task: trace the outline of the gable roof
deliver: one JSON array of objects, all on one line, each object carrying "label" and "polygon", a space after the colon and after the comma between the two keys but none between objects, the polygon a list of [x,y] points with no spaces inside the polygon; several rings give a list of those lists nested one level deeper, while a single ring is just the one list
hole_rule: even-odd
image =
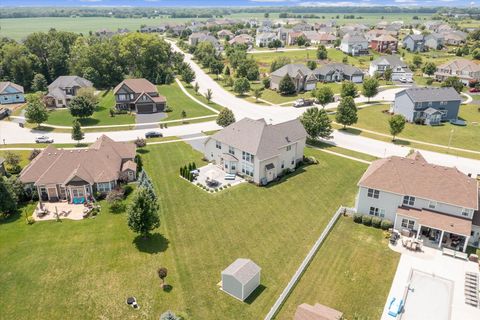
[{"label": "gable roof", "polygon": [[413,40],[414,41],[422,41],[424,40],[424,36],[421,34],[410,34],[406,36],[405,35],[404,41],[409,38]]},{"label": "gable roof", "polygon": [[316,74],[320,74],[325,75],[332,72],[339,71],[345,74],[350,76],[355,74],[359,74],[363,75],[363,72],[358,68],[350,65],[339,63],[329,63],[331,64],[326,64],[314,70],[315,75]]},{"label": "gable roof", "polygon": [[[247,118],[243,119],[226,127],[212,136],[211,139],[227,144],[233,147],[249,153],[256,156],[259,160],[263,160],[271,158],[279,154],[279,149],[296,141],[306,139],[307,134],[303,126],[298,119],[296,119],[274,125],[267,125],[264,119],[254,120]],[[205,143],[209,140],[208,138]]]},{"label": "gable roof", "polygon": [[237,279],[240,283],[245,284],[247,283],[258,274],[261,270],[261,268],[251,260],[243,258],[238,258],[240,259],[235,260],[232,264],[222,271],[222,275],[230,275]]},{"label": "gable roof", "polygon": [[351,34],[347,33],[342,39],[342,42],[349,43],[356,43],[367,42],[367,40],[363,35],[357,34]]},{"label": "gable roof", "polygon": [[404,68],[407,67],[406,63],[401,60],[399,56],[395,55],[384,55],[376,59],[371,62],[372,65],[391,65],[389,66],[393,68],[396,67],[400,67]]},{"label": "gable roof", "polygon": [[272,76],[284,77],[287,73],[292,78],[296,77],[298,73],[300,73],[305,76],[310,76],[313,72],[309,68],[302,64],[288,64],[271,73],[271,77]]},{"label": "gable roof", "polygon": [[23,93],[24,91],[24,90],[23,86],[21,86],[12,82],[8,81],[6,82],[0,82],[0,94],[4,92],[8,87],[12,87],[13,88],[19,92]]},{"label": "gable roof", "polygon": [[78,76],[73,75],[71,76],[60,76],[48,86],[49,91],[53,90],[55,88],[71,88],[76,86],[81,87],[93,87],[93,83],[88,80]]},{"label": "gable roof", "polygon": [[451,61],[450,61],[438,67],[438,69],[449,69],[453,71],[477,72],[480,72],[480,65],[472,61],[466,59],[460,58],[462,59],[458,59]]},{"label": "gable roof", "polygon": [[398,40],[392,36],[388,34],[383,34],[373,39],[373,41],[390,42],[398,42]]},{"label": "gable roof", "polygon": [[80,149],[70,150],[58,149],[51,145],[44,149],[29,165],[24,168],[20,174],[20,180],[25,183],[34,183],[35,185],[54,184],[60,184],[65,185],[74,178],[77,177],[91,184],[98,182],[106,182],[118,179],[123,159],[133,159],[135,156],[135,144],[126,142],[116,142],[104,135],[102,135],[96,142],[86,149]]},{"label": "gable roof", "polygon": [[126,86],[136,93],[140,93],[145,92],[147,93],[158,92],[156,86],[146,79],[144,78],[139,78],[135,79],[126,79],[124,80],[114,88],[114,94],[116,94],[124,84]]},{"label": "gable roof", "polygon": [[474,179],[464,174],[455,168],[440,166],[428,163],[418,152],[411,157],[406,158],[394,156],[374,161],[368,168],[359,181],[358,185],[363,187],[376,189],[403,195],[408,195],[449,204],[469,208],[478,209],[478,182]]},{"label": "gable roof", "polygon": [[461,97],[453,87],[415,87],[413,88],[409,88],[404,90],[413,102],[423,102],[446,101],[461,101]]}]

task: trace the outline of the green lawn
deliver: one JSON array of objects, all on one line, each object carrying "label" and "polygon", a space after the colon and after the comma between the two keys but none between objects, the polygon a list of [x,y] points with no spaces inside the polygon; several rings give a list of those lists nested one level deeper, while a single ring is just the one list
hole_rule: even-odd
[{"label": "green lawn", "polygon": [[[127,114],[117,115],[113,117],[110,116],[110,110],[115,104],[115,99],[112,91],[108,91],[100,93],[100,102],[92,117],[79,120],[82,126],[108,125],[129,124],[135,123],[135,116],[132,114]],[[70,113],[69,108],[63,108],[49,111],[49,117],[46,123],[48,124],[64,126],[71,126],[74,119]]]},{"label": "green lawn", "polygon": [[[315,156],[321,163],[301,169],[281,183],[262,188],[249,184],[244,184],[216,194],[208,194],[178,177],[178,167],[193,160],[200,166],[202,155],[183,143],[148,146],[143,152],[144,165],[155,184],[161,206],[161,226],[148,241],[139,240],[127,227],[125,214],[114,214],[107,212],[105,204],[98,218],[83,221],[45,222],[27,226],[21,218],[0,222],[0,272],[2,315],[3,319],[33,318],[44,319],[67,318],[96,319],[100,318],[127,319],[139,318],[156,319],[167,309],[187,313],[190,319],[260,319],[266,314],[339,205],[352,205],[356,192],[356,183],[367,165],[306,148],[306,154]],[[262,267],[262,286],[247,303],[242,303],[221,292],[216,285],[220,280],[220,272],[239,256],[251,258]],[[173,286],[171,292],[161,292],[155,269],[164,265],[169,271],[167,282]],[[139,312],[125,306],[124,298],[134,294],[142,307]]]},{"label": "green lawn", "polygon": [[[454,130],[451,141],[451,146],[456,147],[480,151],[480,112],[477,110],[479,105],[461,105],[460,110],[459,117],[468,121],[468,126],[456,126],[449,123],[444,123],[439,126],[430,126],[407,123],[404,130],[399,136],[399,138],[405,138],[443,145],[447,145],[450,138],[451,131]],[[389,134],[389,129],[388,120],[390,116],[382,111],[390,109],[388,105],[377,105],[358,110],[358,123],[353,126],[363,129],[366,129],[382,133]],[[477,122],[477,124],[472,124],[472,122]]]},{"label": "green lawn", "polygon": [[400,255],[388,248],[388,240],[384,238],[381,230],[354,223],[351,217],[340,217],[331,233],[314,258],[310,265],[278,314],[277,319],[292,319],[297,306],[303,303],[313,304],[320,303],[336,309],[344,313],[345,319],[379,319],[381,315],[398,263]]}]

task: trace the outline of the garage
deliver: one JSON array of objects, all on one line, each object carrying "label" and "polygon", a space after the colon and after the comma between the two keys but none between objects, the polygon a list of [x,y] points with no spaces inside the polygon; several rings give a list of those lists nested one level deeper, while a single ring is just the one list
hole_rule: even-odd
[{"label": "garage", "polygon": [[150,113],[155,113],[154,104],[143,104],[141,105],[137,105],[137,113],[141,114]]},{"label": "garage", "polygon": [[355,83],[359,83],[363,82],[363,76],[353,76],[352,78],[352,82]]}]

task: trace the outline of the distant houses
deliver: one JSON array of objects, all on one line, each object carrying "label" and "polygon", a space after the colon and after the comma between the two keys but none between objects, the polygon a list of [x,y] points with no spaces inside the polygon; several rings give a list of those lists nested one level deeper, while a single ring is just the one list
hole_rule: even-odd
[{"label": "distant houses", "polygon": [[327,64],[320,67],[316,68],[313,72],[316,77],[318,81],[325,82],[333,82],[350,81],[356,83],[362,83],[364,78],[364,74],[359,68],[352,66],[340,63],[330,63],[332,64]]},{"label": "distant houses", "polygon": [[25,102],[24,92],[24,88],[21,86],[12,82],[6,81],[8,82],[0,82],[0,104],[10,104],[21,103]]},{"label": "distant houses", "polygon": [[391,80],[396,81],[403,79],[406,79],[407,81],[411,81],[413,77],[413,73],[403,61],[398,56],[394,55],[386,55],[378,58],[370,63],[369,71],[369,75],[373,77],[377,74],[382,76],[387,69],[391,69],[392,73]]},{"label": "distant houses", "polygon": [[425,39],[424,35],[420,34],[410,34],[412,35],[407,35],[403,40],[403,48],[407,49],[408,51],[415,52],[421,52],[425,50]]},{"label": "distant houses", "polygon": [[141,78],[139,79],[127,79],[123,81],[114,88],[113,92],[115,96],[116,109],[119,110],[135,111],[137,114],[154,113],[163,111],[166,107],[166,98],[158,93],[157,87],[146,79]]},{"label": "distant houses", "polygon": [[453,76],[457,77],[466,85],[468,85],[469,81],[480,80],[480,65],[472,61],[466,59],[460,58],[446,63],[437,67],[437,70],[434,74],[436,81],[443,81],[448,78]]},{"label": "distant houses", "polygon": [[435,88],[431,88],[409,88],[395,94],[395,98],[393,106],[393,113],[402,115],[410,122],[432,125],[438,125],[444,121],[457,120],[461,101],[461,97],[454,88],[450,87]]},{"label": "distant houses", "polygon": [[48,98],[47,102],[47,107],[67,107],[72,99],[77,95],[79,89],[84,88],[93,88],[92,82],[84,78],[77,76],[60,76],[53,82],[48,86],[48,92],[46,96]]},{"label": "distant houses", "polygon": [[273,125],[266,123],[264,119],[254,120],[247,118],[243,119],[226,127],[208,138],[204,143],[205,147],[204,155],[207,160],[214,163],[227,173],[232,174],[238,174],[245,177],[249,177],[255,184],[264,185],[275,180],[285,172],[295,170],[297,166],[303,159],[303,153],[307,135],[303,126],[298,119],[293,120]]},{"label": "distant houses", "polygon": [[316,85],[317,79],[314,74],[309,68],[302,64],[288,64],[275,71],[270,74],[270,88],[273,90],[279,90],[280,83],[284,77],[288,74],[292,80],[295,86],[295,89],[297,92],[302,91],[310,91],[315,89]]}]

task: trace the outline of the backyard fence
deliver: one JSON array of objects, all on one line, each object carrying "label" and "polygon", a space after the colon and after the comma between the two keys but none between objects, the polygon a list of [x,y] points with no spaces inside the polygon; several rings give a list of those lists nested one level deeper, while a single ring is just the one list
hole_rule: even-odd
[{"label": "backyard fence", "polygon": [[346,213],[347,208],[340,206],[337,210],[313,246],[310,250],[305,258],[289,282],[264,319],[266,320],[270,320],[274,317],[289,295],[296,284],[300,279],[306,269],[315,255],[321,245],[335,224],[341,214]]}]

